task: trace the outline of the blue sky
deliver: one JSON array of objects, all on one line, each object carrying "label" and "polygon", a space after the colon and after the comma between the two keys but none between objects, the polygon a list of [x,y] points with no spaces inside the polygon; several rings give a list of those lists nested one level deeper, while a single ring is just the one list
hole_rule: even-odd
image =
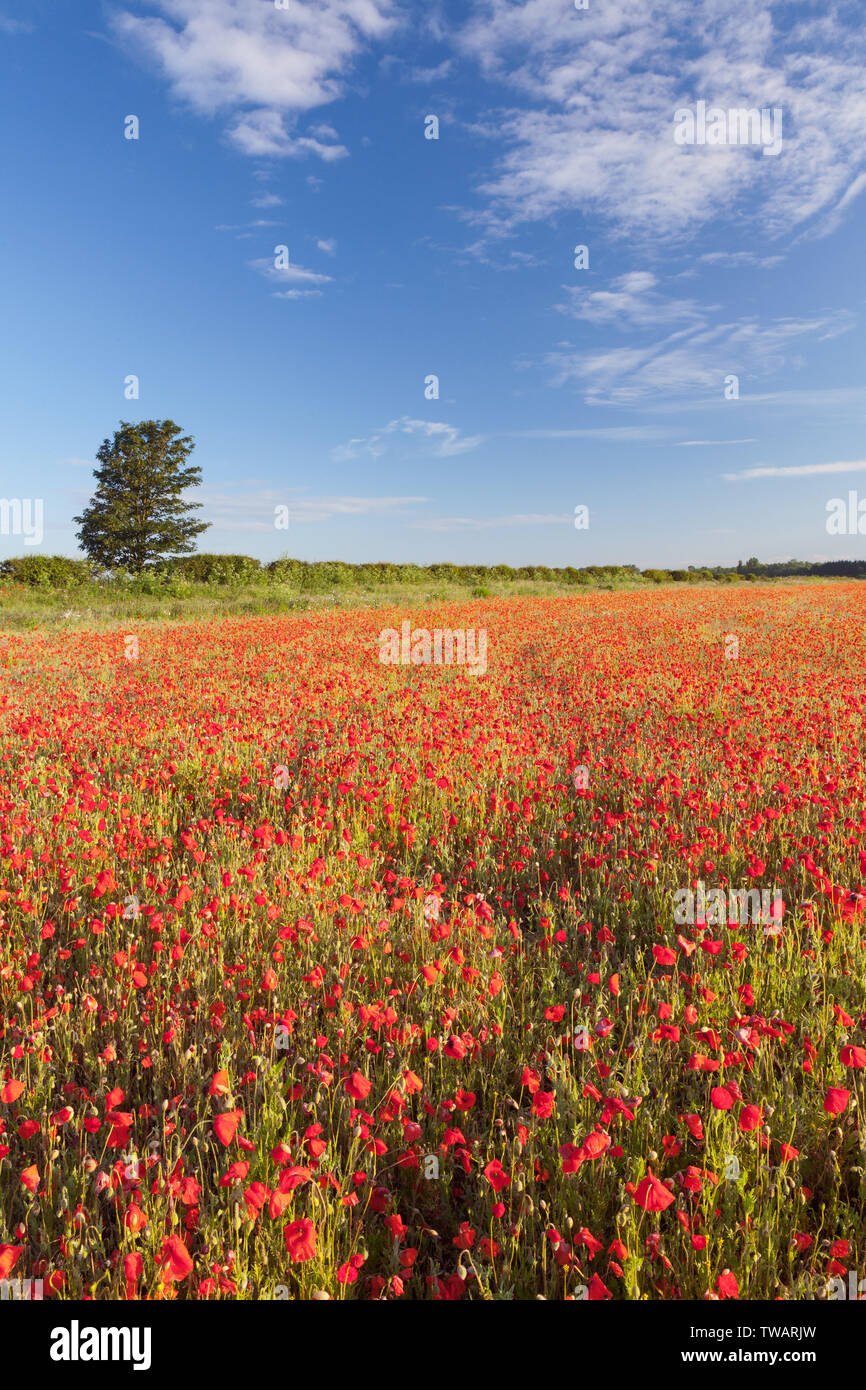
[{"label": "blue sky", "polygon": [[[0,0],[3,333],[0,338],[2,496],[44,499],[43,553],[77,553],[72,518],[88,501],[95,450],[123,419],[172,418],[196,438],[205,549],[313,559],[651,565],[866,556],[864,537],[827,534],[826,502],[866,486],[863,253],[866,200],[866,45],[860,4],[594,0],[462,0],[454,5],[348,0],[127,0],[123,3]],[[759,143],[677,144],[674,112],[706,107],[780,110],[782,149],[766,155]],[[0,556],[32,552],[17,535],[0,535]],[[589,506],[589,529],[574,529],[575,506]],[[278,505],[290,507],[289,531],[273,526]],[[139,400],[123,398],[128,375],[140,378]],[[124,139],[126,116],[139,117],[139,139]],[[589,247],[589,268],[575,269],[575,246]],[[439,140],[424,139],[427,116],[439,118]],[[439,376],[439,399],[424,398],[428,375]],[[725,377],[739,377],[739,398],[725,399]],[[274,267],[279,245],[289,247],[289,270]]]}]

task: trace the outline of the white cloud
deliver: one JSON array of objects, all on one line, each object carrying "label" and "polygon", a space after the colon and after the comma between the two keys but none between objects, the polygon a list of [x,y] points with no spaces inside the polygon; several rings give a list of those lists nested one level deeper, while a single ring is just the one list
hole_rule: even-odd
[{"label": "white cloud", "polygon": [[422,84],[428,84],[445,80],[451,75],[453,64],[452,59],[445,59],[436,66],[428,68],[412,67],[410,74],[410,80]]},{"label": "white cloud", "polygon": [[483,435],[463,436],[458,428],[443,422],[424,421],[404,416],[392,421],[369,437],[352,439],[333,450],[331,456],[334,461],[341,462],[355,459],[364,454],[376,458],[384,454],[396,435],[409,436],[419,435],[423,439],[433,442],[432,454],[437,457],[453,457],[467,452],[479,446],[486,439]]},{"label": "white cloud", "polygon": [[771,268],[785,260],[783,255],[762,256],[754,252],[741,250],[736,252],[726,251],[719,251],[703,254],[698,257],[698,262],[715,265],[728,265],[738,267],[748,265],[763,269]]},{"label": "white cloud", "polygon": [[333,282],[333,277],[313,271],[300,265],[291,263],[284,268],[276,268],[273,259],[265,257],[252,260],[247,264],[279,289],[275,291],[276,297],[292,300],[321,294],[320,286]]},{"label": "white cloud", "polygon": [[429,502],[429,498],[417,496],[362,497],[349,495],[307,496],[295,489],[262,488],[253,481],[237,484],[237,490],[225,491],[204,486],[196,491],[196,500],[204,506],[200,516],[221,531],[256,532],[274,531],[275,509],[279,506],[288,506],[290,527],[295,524],[318,523],[344,517],[402,514],[409,508]]},{"label": "white cloud", "polygon": [[409,523],[409,529],[420,529],[438,532],[465,532],[521,526],[541,526],[573,524],[574,514],[512,514],[487,519],[454,517],[450,518],[434,518],[429,520]]},{"label": "white cloud", "polygon": [[642,426],[616,426],[606,427],[557,429],[547,428],[529,429],[510,432],[515,437],[546,439],[588,438],[613,442],[641,442],[663,441],[670,437],[669,429],[651,425]]},{"label": "white cloud", "polygon": [[328,255],[333,256],[336,254],[337,243],[335,239],[331,238],[329,239],[317,239],[316,245],[319,250]]},{"label": "white cloud", "polygon": [[642,327],[685,320],[695,322],[702,321],[707,311],[692,300],[667,299],[656,290],[657,278],[652,272],[639,270],[626,273],[612,280],[610,289],[592,290],[579,286],[564,286],[570,302],[555,306],[559,311],[594,324],[617,324]]},{"label": "white cloud", "polygon": [[170,84],[173,94],[204,116],[234,110],[240,112],[228,136],[243,153],[256,156],[296,157],[309,153],[331,160],[346,152],[330,137],[326,140],[292,135],[293,117],[339,99],[352,66],[370,43],[387,38],[397,23],[395,0],[290,0],[289,9],[277,9],[271,0],[139,0],[139,4],[160,13],[145,15],[125,9],[112,18],[113,31],[141,56],[157,65]]},{"label": "white cloud", "polygon": [[[480,188],[488,203],[479,214],[466,214],[493,235],[523,222],[575,211],[608,218],[620,232],[640,231],[671,239],[691,236],[712,218],[743,211],[745,195],[754,195],[750,211],[764,234],[781,235],[832,211],[839,216],[861,190],[866,160],[866,99],[862,77],[866,42],[857,5],[836,5],[820,24],[788,24],[788,6],[771,7],[767,0],[703,0],[696,25],[694,0],[666,0],[662,3],[609,0],[578,12],[560,0],[477,0],[453,39],[460,53],[475,60],[501,102],[502,83],[511,87],[516,103],[488,115],[482,124],[504,149],[493,174]],[[775,107],[783,109],[782,154],[769,158],[749,147],[678,146],[673,139],[674,112],[701,99],[724,108]]]},{"label": "white cloud", "polygon": [[866,459],[861,461],[837,462],[788,466],[759,466],[736,473],[728,473],[721,475],[728,481],[748,480],[762,478],[800,477],[859,472],[866,471]]},{"label": "white cloud", "polygon": [[258,195],[251,200],[252,205],[260,209],[265,209],[270,207],[283,206],[284,200],[277,195],[269,193]]},{"label": "white cloud", "polygon": [[295,136],[286,128],[285,119],[278,111],[261,109],[240,115],[226,133],[228,138],[242,153],[255,157],[304,158],[314,153],[328,163],[344,157],[349,153],[342,144],[324,143],[319,139],[309,136]]},{"label": "white cloud", "polygon": [[632,404],[649,397],[700,393],[705,399],[723,399],[726,376],[750,374],[751,380],[777,372],[785,365],[798,365],[793,350],[801,340],[811,337],[822,342],[852,328],[854,319],[846,310],[809,319],[781,318],[762,326],[754,319],[679,330],[660,340],[646,345],[603,348],[596,351],[559,351],[548,354],[546,361],[554,371],[554,385],[576,382],[585,390],[585,399],[591,403]]}]

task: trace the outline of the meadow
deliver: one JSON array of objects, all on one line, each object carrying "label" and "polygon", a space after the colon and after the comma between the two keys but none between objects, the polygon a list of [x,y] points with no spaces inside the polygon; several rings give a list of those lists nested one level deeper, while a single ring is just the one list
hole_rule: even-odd
[{"label": "meadow", "polygon": [[[424,625],[487,631],[487,669],[381,664],[378,633],[418,614],[413,606],[316,606],[295,613],[200,617],[200,621],[45,625],[0,635],[0,1278],[43,1279],[46,1298],[149,1299],[641,1300],[826,1298],[864,1277],[866,1257],[866,903],[864,690],[866,590],[855,581],[583,590],[566,595],[425,599]],[[675,895],[695,887],[781,891],[780,924],[674,922]]]}]

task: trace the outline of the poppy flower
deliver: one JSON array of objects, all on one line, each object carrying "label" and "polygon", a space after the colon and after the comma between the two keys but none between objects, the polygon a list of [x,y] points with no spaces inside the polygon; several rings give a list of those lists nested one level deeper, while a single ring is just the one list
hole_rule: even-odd
[{"label": "poppy flower", "polygon": [[613,1294],[603,1282],[596,1272],[591,1277],[587,1289],[587,1293],[588,1301],[606,1301],[613,1298]]},{"label": "poppy flower", "polygon": [[193,1261],[185,1244],[179,1236],[168,1236],[163,1243],[158,1261],[164,1280],[174,1282],[180,1281],[191,1275],[193,1268]]},{"label": "poppy flower", "polygon": [[234,1137],[243,1112],[238,1109],[223,1112],[214,1119],[214,1132],[224,1147],[228,1147],[232,1141]]},{"label": "poppy flower", "polygon": [[130,1252],[123,1256],[122,1264],[126,1283],[126,1294],[129,1299],[135,1298],[137,1282],[141,1278],[143,1270],[143,1258],[139,1252]]},{"label": "poppy flower", "polygon": [[664,966],[672,966],[676,964],[676,955],[672,948],[654,945],[652,953],[657,964]]},{"label": "poppy flower", "polygon": [[503,1168],[500,1160],[496,1159],[486,1163],[483,1172],[485,1177],[495,1192],[499,1193],[509,1186],[511,1181],[508,1175]]},{"label": "poppy flower", "polygon": [[837,1115],[844,1111],[848,1103],[851,1093],[847,1089],[835,1087],[829,1087],[826,1092],[823,1103],[823,1108],[828,1114]]},{"label": "poppy flower", "polygon": [[23,1186],[27,1188],[31,1193],[35,1194],[39,1188],[40,1175],[37,1166],[34,1164],[29,1166],[21,1173],[20,1180]]},{"label": "poppy flower", "polygon": [[555,1107],[555,1093],[538,1091],[533,1098],[533,1113],[539,1118],[544,1119],[549,1118],[553,1115]]},{"label": "poppy flower", "polygon": [[351,1076],[345,1080],[344,1085],[347,1094],[352,1098],[359,1101],[365,1099],[369,1094],[372,1089],[372,1083],[359,1072],[355,1071]]},{"label": "poppy flower", "polygon": [[147,1226],[148,1222],[148,1218],[144,1213],[137,1205],[133,1204],[127,1210],[124,1216],[124,1226],[135,1235]]},{"label": "poppy flower", "polygon": [[751,1105],[746,1105],[741,1108],[739,1119],[739,1127],[742,1131],[747,1132],[757,1128],[763,1123],[763,1112],[761,1106]]},{"label": "poppy flower", "polygon": [[8,1245],[0,1245],[0,1280],[7,1279],[23,1250],[23,1246],[16,1246]]},{"label": "poppy flower", "polygon": [[306,1167],[290,1165],[282,1169],[278,1183],[279,1190],[284,1193],[288,1193],[312,1179],[312,1170]]},{"label": "poppy flower", "polygon": [[663,1211],[675,1201],[674,1195],[666,1185],[656,1176],[649,1172],[638,1185],[633,1194],[633,1199],[635,1203],[647,1211]]},{"label": "poppy flower", "polygon": [[286,1250],[292,1262],[299,1263],[313,1259],[316,1254],[316,1232],[312,1221],[306,1218],[301,1218],[291,1223],[284,1228],[284,1239]]},{"label": "poppy flower", "polygon": [[337,1281],[342,1285],[355,1283],[358,1279],[360,1270],[364,1263],[364,1257],[359,1254],[354,1254],[338,1268],[336,1275]]}]

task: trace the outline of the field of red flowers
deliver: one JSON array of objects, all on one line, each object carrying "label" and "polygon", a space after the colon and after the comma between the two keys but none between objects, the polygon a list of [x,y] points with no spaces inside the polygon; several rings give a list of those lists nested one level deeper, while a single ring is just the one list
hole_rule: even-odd
[{"label": "field of red flowers", "polygon": [[[50,1299],[799,1299],[825,1296],[832,1280],[865,1277],[866,959],[865,588],[841,583],[582,593],[572,598],[484,600],[410,613],[384,609],[0,638],[0,1278],[41,1278]],[[487,629],[489,669],[381,664],[377,634],[409,616],[417,625]],[[674,922],[674,894],[700,882],[709,887],[782,890],[781,927]]]}]

